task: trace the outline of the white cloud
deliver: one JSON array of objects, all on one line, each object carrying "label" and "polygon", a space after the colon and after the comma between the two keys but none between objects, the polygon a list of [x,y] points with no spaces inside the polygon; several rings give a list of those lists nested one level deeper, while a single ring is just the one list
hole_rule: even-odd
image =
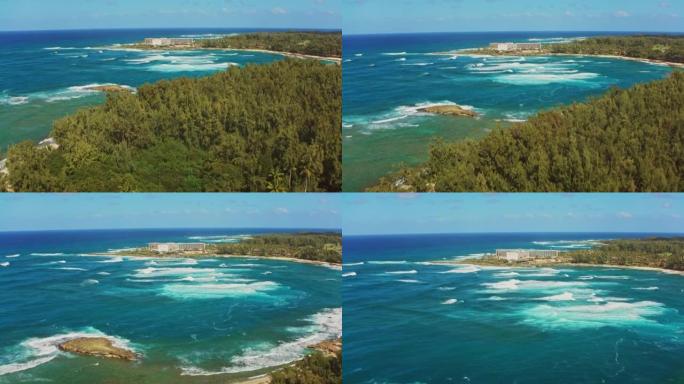
[{"label": "white cloud", "polygon": [[288,13],[288,11],[284,8],[280,7],[276,7],[272,9],[271,12],[272,13],[276,15],[283,15]]},{"label": "white cloud", "polygon": [[274,208],[274,212],[278,214],[288,214],[289,212],[290,211],[286,208],[284,207]]},{"label": "white cloud", "polygon": [[632,214],[628,212],[622,211],[617,213],[617,217],[623,219],[630,219],[634,216]]},{"label": "white cloud", "polygon": [[630,13],[624,10],[619,10],[614,13],[614,16],[620,18],[629,17],[630,15]]}]

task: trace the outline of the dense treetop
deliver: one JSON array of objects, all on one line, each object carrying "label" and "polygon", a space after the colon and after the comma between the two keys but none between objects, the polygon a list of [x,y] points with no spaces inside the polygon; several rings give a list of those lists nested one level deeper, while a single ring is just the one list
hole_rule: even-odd
[{"label": "dense treetop", "polygon": [[219,254],[273,257],[289,257],[307,260],[340,264],[342,260],[341,233],[299,233],[297,234],[277,234],[261,235],[242,240],[237,243],[216,244],[211,250]]},{"label": "dense treetop", "polygon": [[611,240],[593,249],[572,251],[564,255],[571,263],[580,263],[606,265],[640,266],[660,268],[684,271],[684,238],[656,238]]},{"label": "dense treetop", "polygon": [[271,374],[271,384],[342,384],[342,354],[339,352],[334,355],[327,355],[320,352],[316,352],[293,365],[284,368]]},{"label": "dense treetop", "polygon": [[126,92],[110,93],[103,105],[81,111],[55,122],[52,135],[60,145],[59,149],[39,148],[29,141],[15,145],[8,151],[9,186],[18,191],[339,191],[341,183],[341,70],[339,65],[326,65],[316,60],[299,60],[291,59],[268,64],[237,67],[203,78],[183,78],[142,86],[135,95]]},{"label": "dense treetop", "polygon": [[676,72],[666,79],[635,86],[627,90],[613,89],[603,96],[585,103],[578,103],[538,114],[527,122],[504,129],[499,128],[480,140],[466,140],[450,143],[440,141],[432,145],[428,162],[416,168],[405,168],[398,173],[384,178],[369,190],[376,191],[495,191],[499,192],[548,191],[620,191],[625,192],[644,191],[684,191],[684,73]]},{"label": "dense treetop", "polygon": [[342,53],[342,37],[340,32],[262,32],[256,33],[241,34],[214,39],[207,39],[196,42],[199,47],[208,48],[243,49],[259,49],[282,52],[286,52],[328,57],[341,57]]},{"label": "dense treetop", "polygon": [[569,43],[555,44],[546,47],[550,52],[556,53],[595,55],[613,55],[664,61],[680,63],[684,63],[684,36],[670,36],[638,35],[636,36],[622,36],[594,37]]}]

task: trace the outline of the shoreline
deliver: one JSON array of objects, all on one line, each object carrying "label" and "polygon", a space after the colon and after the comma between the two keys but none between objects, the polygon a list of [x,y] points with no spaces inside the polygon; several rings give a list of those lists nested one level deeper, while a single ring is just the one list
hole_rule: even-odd
[{"label": "shoreline", "polygon": [[459,262],[458,260],[448,261],[441,260],[439,261],[431,261],[431,263],[442,265],[447,265],[451,266],[456,265],[460,265],[480,267],[484,269],[490,268],[495,269],[507,268],[508,269],[542,268],[559,267],[582,268],[606,268],[621,269],[638,270],[656,272],[672,275],[684,276],[684,271],[673,270],[669,269],[655,267],[622,265],[604,264],[571,263],[563,262],[557,262],[540,265],[489,265],[464,262]]},{"label": "shoreline", "polygon": [[156,255],[144,255],[129,253],[90,253],[83,255],[90,257],[125,257],[147,259],[192,259],[215,258],[233,258],[254,259],[275,260],[292,262],[319,266],[337,270],[342,270],[342,264],[331,263],[322,261],[301,259],[289,257],[276,256],[272,257],[266,256],[238,255],[227,255],[205,254],[194,254],[166,256]]},{"label": "shoreline", "polygon": [[300,53],[251,48],[252,49],[246,48],[239,49],[233,48],[217,48],[199,47],[187,46],[175,47],[171,46],[167,47],[146,47],[135,44],[125,44],[127,45],[113,46],[109,46],[105,49],[118,50],[125,50],[136,49],[142,51],[154,51],[158,52],[173,51],[227,51],[231,52],[234,51],[253,52],[273,54],[289,57],[303,59],[312,59],[335,62],[337,64],[341,64],[343,58],[334,57],[320,56]]},{"label": "shoreline", "polygon": [[625,60],[640,62],[653,65],[669,66],[675,68],[684,68],[684,63],[679,63],[643,58],[639,58],[627,56],[600,54],[577,54],[563,53],[541,52],[531,52],[527,51],[519,52],[506,52],[499,54],[494,54],[488,51],[480,53],[474,52],[474,49],[467,49],[462,51],[438,52],[429,53],[430,55],[443,56],[453,56],[482,57],[500,57],[504,56],[515,57],[532,57],[555,56],[586,57],[590,57]]}]

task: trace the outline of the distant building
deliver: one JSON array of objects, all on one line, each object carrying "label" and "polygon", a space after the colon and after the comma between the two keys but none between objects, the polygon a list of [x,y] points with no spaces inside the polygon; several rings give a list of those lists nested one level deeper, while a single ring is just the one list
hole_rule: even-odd
[{"label": "distant building", "polygon": [[494,50],[506,52],[511,51],[538,51],[542,49],[542,43],[519,43],[505,42],[503,43],[490,43],[489,48]]},{"label": "distant building", "polygon": [[147,248],[151,251],[160,253],[181,252],[204,252],[206,249],[206,243],[149,243]]},{"label": "distant building", "polygon": [[194,39],[188,38],[145,38],[143,44],[156,47],[169,46],[188,46],[194,44]]},{"label": "distant building", "polygon": [[557,250],[544,250],[522,249],[496,249],[496,258],[503,259],[509,261],[520,261],[537,259],[548,258],[554,258],[559,256],[560,252]]}]

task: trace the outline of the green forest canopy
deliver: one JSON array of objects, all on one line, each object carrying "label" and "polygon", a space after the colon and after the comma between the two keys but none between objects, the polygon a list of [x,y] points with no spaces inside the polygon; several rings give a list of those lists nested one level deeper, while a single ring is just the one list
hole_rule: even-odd
[{"label": "green forest canopy", "polygon": [[316,60],[290,59],[269,64],[237,67],[203,78],[182,78],[141,86],[136,95],[125,92],[110,93],[103,105],[81,111],[55,122],[52,135],[60,145],[59,149],[38,148],[31,142],[24,142],[11,147],[8,152],[9,185],[16,191],[238,191],[339,191],[341,187],[341,68],[337,65],[326,65]]},{"label": "green forest canopy", "polygon": [[342,34],[339,32],[260,32],[256,33],[242,34],[214,39],[206,39],[198,41],[197,45],[204,48],[247,49],[258,49],[311,55],[327,57],[341,57],[342,53]]},{"label": "green forest canopy", "polygon": [[624,36],[592,37],[584,40],[580,40],[567,43],[561,43],[548,46],[548,50],[553,53],[579,54],[594,55],[613,55],[681,63],[684,63],[684,36],[672,36],[664,35],[660,36],[650,35],[640,35],[636,36]]},{"label": "green forest canopy", "polygon": [[245,239],[235,243],[215,244],[210,250],[218,254],[275,257],[288,257],[307,260],[341,264],[342,260],[341,233],[296,233],[294,234],[274,234],[260,235]]},{"label": "green forest canopy", "polygon": [[587,250],[577,250],[564,254],[564,258],[569,258],[568,262],[605,265],[640,266],[670,269],[684,271],[684,238],[656,238],[611,240],[598,247]]},{"label": "green forest canopy", "polygon": [[584,103],[578,103],[540,113],[528,121],[506,129],[499,128],[480,140],[466,140],[450,143],[439,141],[431,146],[429,160],[422,166],[403,169],[396,174],[383,178],[370,191],[474,191],[523,192],[589,191],[618,192],[683,191],[684,184],[684,72],[675,72],[666,79],[638,85],[626,90],[613,89],[603,96]]}]

